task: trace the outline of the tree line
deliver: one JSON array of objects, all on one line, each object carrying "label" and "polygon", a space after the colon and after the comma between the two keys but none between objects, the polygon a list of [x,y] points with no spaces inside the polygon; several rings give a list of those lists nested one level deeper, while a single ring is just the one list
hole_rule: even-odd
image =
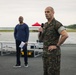
[{"label": "tree line", "polygon": [[72,25],[65,26],[66,28],[75,29],[76,29],[76,24],[72,24]]}]

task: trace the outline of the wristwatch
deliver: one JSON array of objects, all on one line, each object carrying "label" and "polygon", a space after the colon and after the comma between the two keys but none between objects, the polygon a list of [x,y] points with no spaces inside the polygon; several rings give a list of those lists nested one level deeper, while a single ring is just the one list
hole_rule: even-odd
[{"label": "wristwatch", "polygon": [[58,47],[60,46],[56,45],[57,48],[60,48]]}]

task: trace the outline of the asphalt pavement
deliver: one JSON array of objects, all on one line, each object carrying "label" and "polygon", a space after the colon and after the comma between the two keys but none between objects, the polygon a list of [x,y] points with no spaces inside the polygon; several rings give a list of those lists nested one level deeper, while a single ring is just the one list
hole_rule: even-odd
[{"label": "asphalt pavement", "polygon": [[[35,57],[29,57],[28,59],[29,63],[29,67],[27,68],[24,67],[24,60],[22,56],[21,59],[21,66],[23,67],[19,68],[15,68],[13,67],[15,64],[16,60],[15,55],[3,55],[5,56],[0,56],[0,75],[43,75],[43,66],[42,57],[41,56]],[[61,46],[61,73],[60,71],[61,74],[59,75],[76,75],[76,44],[72,45],[74,44],[69,44],[71,45],[65,45]]]}]

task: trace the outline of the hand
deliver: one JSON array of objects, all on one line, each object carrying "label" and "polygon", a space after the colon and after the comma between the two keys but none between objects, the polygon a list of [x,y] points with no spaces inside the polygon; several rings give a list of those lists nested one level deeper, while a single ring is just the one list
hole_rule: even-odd
[{"label": "hand", "polygon": [[58,48],[56,47],[58,46],[52,45],[48,47],[48,50],[51,51]]},{"label": "hand", "polygon": [[28,42],[25,42],[25,45],[28,45]]},{"label": "hand", "polygon": [[43,32],[43,28],[41,26],[38,31],[41,32]]}]

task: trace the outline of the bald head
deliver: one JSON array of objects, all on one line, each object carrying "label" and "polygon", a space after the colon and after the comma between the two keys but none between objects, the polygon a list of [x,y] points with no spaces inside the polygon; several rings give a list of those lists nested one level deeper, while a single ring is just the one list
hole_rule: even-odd
[{"label": "bald head", "polygon": [[23,17],[21,16],[19,16],[19,19],[23,19]]},{"label": "bald head", "polygon": [[19,22],[20,24],[23,23],[23,17],[21,15],[19,18]]},{"label": "bald head", "polygon": [[49,10],[54,13],[54,11],[53,7],[49,6],[48,7],[47,6],[45,10]]},{"label": "bald head", "polygon": [[54,17],[54,9],[50,6],[45,9],[45,14],[46,18],[48,21],[53,19]]}]

